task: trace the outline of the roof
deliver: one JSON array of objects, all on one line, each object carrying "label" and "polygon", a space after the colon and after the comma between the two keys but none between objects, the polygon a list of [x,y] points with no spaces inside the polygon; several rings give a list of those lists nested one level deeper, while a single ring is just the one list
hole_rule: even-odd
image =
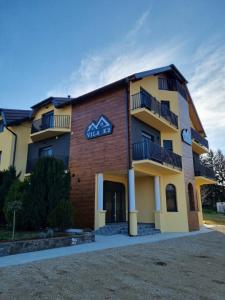
[{"label": "roof", "polygon": [[0,108],[0,112],[3,118],[4,124],[7,126],[11,125],[15,125],[20,124],[20,123],[30,119],[32,110],[26,110],[10,109]]},{"label": "roof", "polygon": [[65,105],[70,104],[74,104],[81,101],[86,99],[92,96],[96,96],[99,94],[119,86],[123,86],[127,85],[129,81],[135,81],[150,76],[152,76],[167,72],[171,74],[171,73],[178,79],[182,82],[184,83],[188,83],[188,82],[185,78],[175,66],[175,65],[172,64],[167,66],[159,68],[149,70],[133,74],[123,78],[119,80],[109,84],[90,92],[75,98],[67,99],[67,101],[63,104]]},{"label": "roof", "polygon": [[46,99],[45,99],[40,102],[39,102],[31,107],[31,109],[35,110],[45,105],[47,105],[51,103],[56,107],[60,107],[62,106],[70,100],[70,98],[68,97],[50,97]]},{"label": "roof", "polygon": [[176,67],[174,64],[171,64],[171,65],[159,68],[149,70],[133,74],[133,75],[129,76],[131,79],[134,75],[134,79],[138,80],[148,76],[157,75],[161,73],[170,72],[168,73],[173,73],[176,78],[185,83],[189,83],[188,82],[185,78]]}]

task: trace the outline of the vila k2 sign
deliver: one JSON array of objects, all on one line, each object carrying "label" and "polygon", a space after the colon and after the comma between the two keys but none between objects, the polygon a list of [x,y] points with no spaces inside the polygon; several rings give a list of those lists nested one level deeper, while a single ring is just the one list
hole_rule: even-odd
[{"label": "vila k2 sign", "polygon": [[85,132],[85,135],[87,139],[92,139],[103,136],[107,135],[112,134],[113,128],[112,123],[103,115],[96,121],[92,121],[88,126]]}]

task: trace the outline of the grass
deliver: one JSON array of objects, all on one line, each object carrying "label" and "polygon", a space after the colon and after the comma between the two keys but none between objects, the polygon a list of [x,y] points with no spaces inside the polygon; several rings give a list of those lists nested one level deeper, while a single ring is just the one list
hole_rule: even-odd
[{"label": "grass", "polygon": [[[38,232],[20,231],[16,231],[14,240],[22,240],[26,239],[37,238],[39,237],[39,233]],[[8,241],[12,240],[12,230],[9,230],[0,228],[0,242],[3,241]]]},{"label": "grass", "polygon": [[213,224],[220,225],[225,225],[225,214],[221,213],[218,213],[214,210],[207,209],[203,209],[203,215],[204,223],[210,225],[215,225]]}]

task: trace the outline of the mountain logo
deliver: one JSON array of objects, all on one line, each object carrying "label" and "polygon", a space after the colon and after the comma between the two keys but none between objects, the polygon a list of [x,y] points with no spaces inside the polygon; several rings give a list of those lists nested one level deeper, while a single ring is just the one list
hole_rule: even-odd
[{"label": "mountain logo", "polygon": [[190,132],[188,129],[183,129],[181,133],[182,138],[183,142],[184,142],[189,145],[192,145],[192,140]]},{"label": "mountain logo", "polygon": [[112,134],[113,128],[113,126],[111,122],[103,115],[101,115],[97,121],[92,121],[88,126],[85,132],[85,137],[88,139],[92,139],[103,136],[107,135]]}]

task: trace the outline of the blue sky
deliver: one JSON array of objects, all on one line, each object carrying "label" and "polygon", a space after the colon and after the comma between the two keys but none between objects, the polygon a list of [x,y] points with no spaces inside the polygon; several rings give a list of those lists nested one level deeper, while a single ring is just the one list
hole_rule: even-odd
[{"label": "blue sky", "polygon": [[189,81],[189,87],[212,147],[225,149],[225,0],[178,0],[147,0],[112,0],[22,0],[0,0],[0,107],[23,108],[28,108],[33,104],[51,95],[58,96],[76,96],[135,72],[174,63]]}]

